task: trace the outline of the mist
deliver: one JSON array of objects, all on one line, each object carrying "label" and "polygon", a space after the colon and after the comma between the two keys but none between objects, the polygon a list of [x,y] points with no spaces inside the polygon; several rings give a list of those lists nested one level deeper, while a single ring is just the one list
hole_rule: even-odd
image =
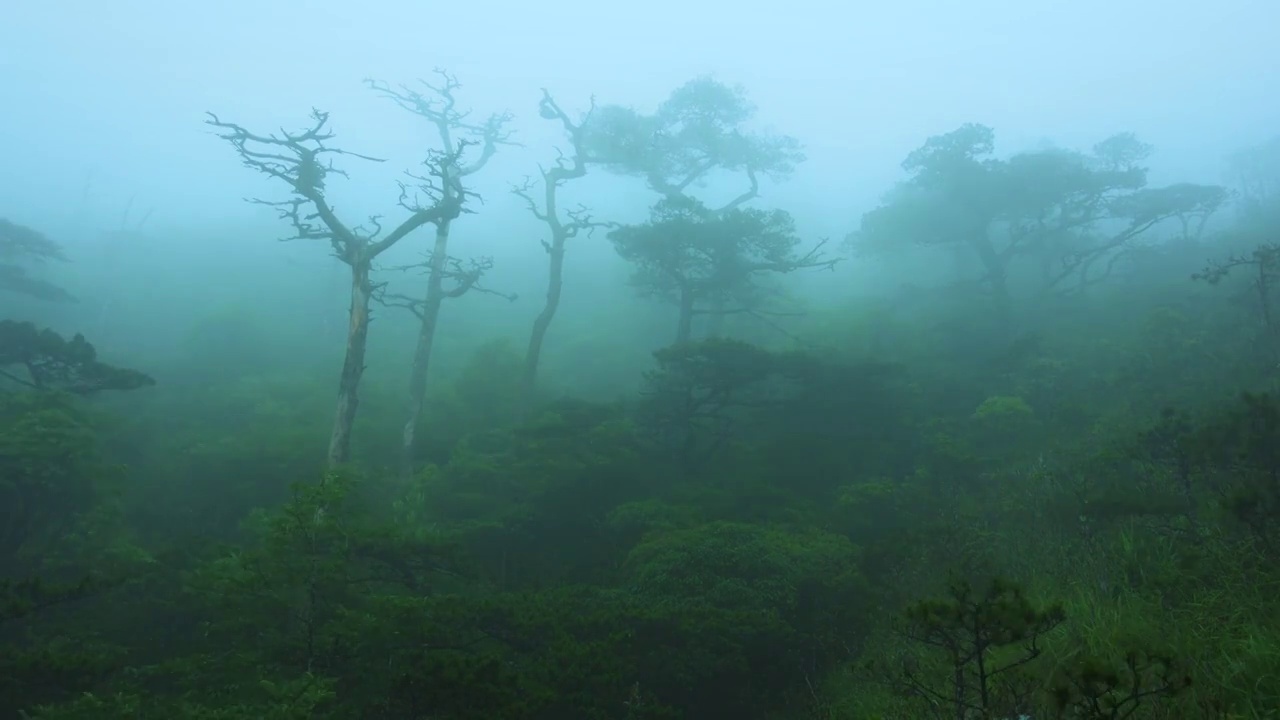
[{"label": "mist", "polygon": [[[69,636],[125,659],[128,674],[95,667],[47,686],[0,687],[0,717],[209,717],[239,692],[243,717],[842,718],[949,716],[1047,718],[1055,696],[1082,719],[1103,695],[1145,717],[1262,717],[1280,704],[1280,614],[1268,593],[1280,544],[1275,411],[1280,351],[1280,59],[1280,4],[1261,1],[777,3],[251,2],[14,2],[0,10],[0,517],[0,586],[21,610],[0,606],[0,677]],[[930,655],[978,621],[1016,622],[955,667]],[[989,651],[1029,673],[1001,687],[967,664]],[[1111,668],[1144,692],[1098,687],[1080,666]],[[188,697],[137,679],[134,670],[208,688]],[[224,676],[165,664],[203,661],[230,652]],[[939,602],[958,613],[959,630],[928,610]],[[386,678],[355,682],[387,662]]]}]

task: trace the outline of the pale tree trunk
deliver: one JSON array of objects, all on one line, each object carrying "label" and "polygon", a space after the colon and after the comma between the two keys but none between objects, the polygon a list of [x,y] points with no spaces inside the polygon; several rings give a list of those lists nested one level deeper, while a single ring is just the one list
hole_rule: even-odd
[{"label": "pale tree trunk", "polygon": [[[280,208],[281,217],[292,222],[297,238],[326,239],[335,253],[350,269],[350,304],[345,356],[339,383],[338,399],[326,460],[331,468],[349,462],[351,438],[359,403],[359,387],[365,368],[371,300],[374,288],[370,278],[373,259],[422,226],[430,223],[445,224],[460,213],[464,197],[453,181],[455,156],[445,156],[441,162],[432,157],[427,163],[432,179],[415,176],[420,182],[416,188],[402,187],[401,205],[411,212],[399,225],[375,241],[374,237],[383,234],[375,219],[373,234],[349,226],[338,217],[324,193],[324,179],[334,169],[320,158],[323,153],[342,152],[326,146],[328,113],[312,110],[313,124],[306,132],[259,136],[233,123],[224,123],[211,113],[207,123],[224,131],[219,136],[233,145],[245,165],[287,182],[294,196],[290,201],[265,203]],[[436,198],[430,207],[411,206],[418,194]],[[491,152],[493,142],[486,134],[486,152]],[[501,126],[502,119],[495,119],[486,128]],[[450,100],[448,89],[438,91]],[[400,98],[408,108],[410,97]],[[446,151],[454,146],[446,142]]]},{"label": "pale tree trunk", "polygon": [[337,407],[329,445],[327,462],[330,467],[342,465],[349,461],[352,431],[359,403],[358,391],[365,367],[371,294],[370,265],[367,261],[351,265],[351,299],[345,357],[340,379]]},{"label": "pale tree trunk", "polygon": [[532,405],[542,349],[549,328],[558,310],[562,293],[563,283],[564,243],[556,243],[549,250],[549,279],[544,307],[534,321],[525,358],[521,388],[522,394],[521,408],[524,412]]},{"label": "pale tree trunk", "polygon": [[[416,437],[424,412],[428,372],[441,305],[446,295],[442,287],[449,267],[447,252],[451,221],[456,218],[467,195],[460,181],[484,168],[498,145],[507,143],[508,134],[504,127],[512,118],[508,113],[495,114],[481,124],[473,124],[465,120],[469,113],[456,110],[454,92],[461,86],[450,73],[437,69],[441,82],[435,86],[426,84],[436,97],[429,99],[407,89],[399,91],[379,81],[367,80],[367,85],[432,124],[438,133],[441,154],[428,163],[434,167],[433,191],[439,192],[439,205],[458,209],[448,216],[436,216],[430,220],[437,225],[434,250],[430,259],[428,284],[420,319],[418,338],[411,367],[407,401],[407,417],[403,427],[400,470],[407,476],[413,472]],[[465,147],[479,143],[480,155],[467,166],[460,165]],[[454,141],[454,132],[469,135],[468,139],[458,143]],[[448,296],[455,297],[466,291],[464,284]]]},{"label": "pale tree trunk", "polygon": [[426,390],[430,364],[439,317],[444,298],[443,282],[448,260],[447,255],[451,221],[443,221],[437,224],[437,231],[431,259],[427,288],[409,380],[407,417],[403,429],[401,455],[401,469],[403,476],[408,477],[414,473],[417,433],[425,410]]}]

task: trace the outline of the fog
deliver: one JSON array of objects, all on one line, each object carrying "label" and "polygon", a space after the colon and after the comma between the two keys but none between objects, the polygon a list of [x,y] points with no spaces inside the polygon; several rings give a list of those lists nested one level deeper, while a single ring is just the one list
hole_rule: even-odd
[{"label": "fog", "polygon": [[[130,0],[110,3],[10,2],[0,29],[0,65],[6,96],[0,123],[6,171],[0,179],[0,215],[42,229],[67,246],[95,317],[142,313],[171,313],[201,297],[270,299],[342,315],[344,272],[320,247],[271,243],[289,232],[271,209],[243,202],[246,197],[281,200],[288,190],[242,167],[234,153],[205,126],[206,111],[253,129],[302,128],[312,106],[330,112],[338,147],[388,160],[380,165],[343,158],[352,178],[332,192],[347,218],[395,211],[395,180],[433,145],[432,128],[364,87],[363,78],[410,84],[442,67],[462,82],[458,102],[480,116],[510,110],[518,146],[504,147],[472,184],[484,201],[456,225],[452,251],[461,256],[494,256],[490,284],[522,296],[513,308],[501,308],[515,328],[533,316],[544,273],[539,241],[544,230],[508,188],[551,160],[563,141],[558,127],[536,117],[542,87],[575,116],[595,100],[650,111],[676,86],[701,74],[744,87],[759,111],[752,124],[797,137],[809,156],[789,180],[765,186],[755,205],[790,210],[804,239],[838,242],[901,176],[901,159],[928,137],[974,121],[995,128],[999,154],[1053,144],[1082,149],[1115,132],[1132,131],[1155,147],[1150,182],[1219,182],[1225,153],[1265,140],[1280,123],[1280,58],[1272,41],[1280,10],[1270,2],[898,2],[876,6],[802,2],[773,5],[655,2],[608,8],[598,3],[229,2],[198,5]],[[603,217],[622,223],[642,219],[654,196],[639,182],[596,173],[591,183],[565,191]],[[569,295],[593,278],[605,288],[625,285],[625,270],[601,235],[570,247]],[[848,293],[877,280],[855,259],[810,284]],[[425,233],[395,248],[387,263],[409,262],[422,253]],[[138,229],[127,238],[104,231]],[[490,298],[465,302],[494,308]]]},{"label": "fog", "polygon": [[452,720],[851,720],[867,718],[1276,718],[1280,691],[1280,0],[704,2],[380,2],[376,0],[5,0],[0,18],[0,720],[448,718]]},{"label": "fog", "polygon": [[[767,201],[792,208],[812,234],[843,235],[897,174],[897,164],[924,138],[973,120],[998,129],[1002,150],[1016,150],[1047,138],[1067,146],[1085,145],[1118,130],[1132,130],[1157,147],[1153,179],[1215,179],[1224,153],[1263,140],[1280,122],[1280,59],[1273,36],[1280,9],[1265,0],[1207,2],[898,2],[879,5],[795,2],[780,5],[657,1],[606,9],[599,3],[222,2],[197,5],[156,1],[44,3],[10,2],[0,33],[5,99],[0,131],[6,142],[5,205],[33,222],[65,214],[91,176],[96,206],[109,219],[132,197],[156,209],[155,222],[216,223],[263,217],[238,199],[260,189],[201,123],[207,110],[252,127],[298,126],[313,105],[331,112],[343,145],[389,158],[389,171],[416,161],[421,125],[360,85],[366,76],[401,84],[446,67],[464,83],[463,102],[480,113],[510,108],[524,148],[505,150],[484,178],[487,206],[483,221],[519,212],[518,203],[501,196],[506,183],[548,156],[557,129],[536,119],[538,88],[547,87],[568,107],[582,107],[593,93],[601,102],[652,108],[675,86],[704,72],[746,87],[762,122],[802,139],[810,157],[788,185],[770,191]],[[350,201],[375,207],[385,204],[385,189],[370,181]]]}]

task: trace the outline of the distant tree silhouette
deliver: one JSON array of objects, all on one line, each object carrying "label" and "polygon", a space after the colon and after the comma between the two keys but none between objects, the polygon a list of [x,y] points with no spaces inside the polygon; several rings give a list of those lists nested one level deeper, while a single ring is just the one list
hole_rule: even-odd
[{"label": "distant tree silhouette", "polygon": [[30,276],[22,263],[42,263],[50,260],[61,261],[67,260],[60,245],[48,238],[37,230],[0,218],[0,290],[55,302],[74,302],[75,298],[62,288],[47,281]]},{"label": "distant tree silhouette", "polygon": [[676,344],[692,340],[694,316],[706,314],[719,319],[729,314],[756,312],[768,296],[757,278],[768,273],[787,273],[806,268],[830,268],[837,261],[822,256],[822,243],[802,254],[796,250],[801,240],[796,236],[792,217],[784,211],[735,208],[709,214],[695,199],[667,198],[655,205],[648,223],[615,229],[609,234],[619,255],[638,267],[631,280],[642,294],[660,297],[678,306]]},{"label": "distant tree silhouette", "polygon": [[131,390],[155,384],[150,376],[135,370],[119,368],[98,361],[95,348],[79,333],[69,340],[49,329],[39,329],[32,323],[0,319],[0,379],[38,390],[56,390],[78,395],[90,395],[107,390]]},{"label": "distant tree silhouette", "polygon": [[1142,164],[1153,149],[1130,133],[1118,133],[1096,144],[1088,154],[1054,148],[1018,154],[1004,161],[994,157],[995,133],[990,127],[970,122],[951,132],[932,137],[908,155],[901,166],[912,176],[888,194],[880,206],[863,215],[860,228],[847,239],[863,250],[882,250],[909,244],[968,247],[982,268],[981,284],[992,293],[997,318],[1008,325],[1014,297],[1009,283],[1016,263],[1023,260],[1033,264],[1041,293],[1071,294],[1106,279],[1142,236],[1167,219],[1180,221],[1185,235],[1203,228],[1204,221],[1224,204],[1228,195],[1221,187],[1184,184],[1147,188],[1147,168]]},{"label": "distant tree silhouette", "polygon": [[[763,272],[789,272],[800,268],[831,267],[836,261],[822,257],[820,247],[797,255],[793,221],[785,212],[749,210],[744,207],[759,196],[761,174],[774,179],[786,178],[805,157],[799,142],[793,137],[748,131],[746,126],[756,113],[743,89],[701,76],[678,87],[651,116],[620,106],[602,106],[583,124],[583,143],[592,161],[618,174],[641,177],[661,197],[647,224],[614,230],[610,235],[621,256],[639,265],[634,280],[643,293],[670,297],[680,309],[676,342],[690,340],[694,315],[707,315],[709,335],[717,335],[727,315],[757,311],[760,287],[747,281]],[[743,177],[746,187],[729,201],[713,205],[693,194],[692,189],[714,177],[728,174]]]}]

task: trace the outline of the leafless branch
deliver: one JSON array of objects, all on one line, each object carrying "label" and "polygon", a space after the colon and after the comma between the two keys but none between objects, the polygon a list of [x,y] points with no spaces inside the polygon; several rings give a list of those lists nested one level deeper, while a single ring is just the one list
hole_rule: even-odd
[{"label": "leafless branch", "polygon": [[[408,195],[405,184],[401,186],[401,204],[412,214],[379,241],[374,239],[383,230],[377,216],[370,220],[370,227],[350,227],[340,219],[325,194],[329,174],[347,175],[325,156],[345,155],[376,162],[381,159],[332,147],[327,144],[335,135],[327,129],[330,114],[313,108],[309,127],[299,131],[280,130],[268,136],[254,133],[237,124],[223,121],[211,112],[205,123],[218,129],[218,136],[232,145],[245,166],[286,183],[296,197],[283,201],[249,200],[276,208],[281,218],[290,222],[295,233],[292,239],[322,239],[330,242],[336,256],[352,266],[365,264],[420,226],[456,217],[461,212],[465,195],[451,196],[444,191],[444,186],[431,180],[444,178],[443,164],[457,164],[456,155],[428,159],[426,164],[433,169],[429,176],[410,176],[419,181],[417,201],[411,204],[403,201]],[[421,195],[431,195],[433,203],[421,202]]]},{"label": "leafless branch", "polygon": [[398,293],[391,293],[386,291],[386,287],[384,283],[372,293],[372,300],[386,307],[400,308],[409,311],[420,320],[424,319],[425,300]]},{"label": "leafless branch", "polygon": [[481,150],[477,158],[467,165],[458,164],[451,167],[449,177],[460,178],[476,173],[484,167],[500,145],[519,145],[511,139],[514,134],[507,126],[515,118],[511,112],[494,113],[482,122],[474,123],[468,121],[472,111],[458,111],[455,93],[461,86],[456,77],[444,70],[437,68],[434,73],[440,78],[435,84],[419,79],[419,84],[428,90],[428,95],[403,83],[395,88],[382,81],[366,79],[365,83],[370,89],[391,100],[403,108],[431,122],[439,134],[442,147],[451,148],[456,146],[454,135],[460,132],[469,143],[480,144]]},{"label": "leafless branch", "polygon": [[787,273],[803,269],[833,269],[841,258],[827,258],[823,250],[829,239],[823,238],[801,257],[776,261],[757,263],[747,268],[747,272],[764,272]]},{"label": "leafless branch", "polygon": [[1114,251],[1124,248],[1128,243],[1165,218],[1146,218],[1131,223],[1124,229],[1094,246],[1071,253],[1060,260],[1061,267],[1058,273],[1049,279],[1047,287],[1051,289],[1055,288],[1063,281],[1075,274],[1081,274],[1080,283],[1086,283],[1088,279],[1086,275],[1092,265]]},{"label": "leafless branch", "polygon": [[420,212],[425,208],[444,199],[458,202],[460,213],[471,212],[466,206],[466,201],[474,199],[483,202],[479,195],[466,190],[461,181],[461,177],[454,171],[467,149],[475,143],[467,140],[460,140],[448,152],[437,150],[428,151],[427,159],[421,164],[428,169],[426,175],[407,171],[404,175],[414,182],[399,181],[400,193],[397,204],[411,212]]},{"label": "leafless branch", "polygon": [[[491,257],[474,258],[467,261],[450,256],[446,261],[442,279],[452,285],[443,291],[443,297],[450,298],[460,297],[472,291],[497,296],[512,302],[519,298],[516,294],[505,293],[485,287],[482,283],[483,277],[495,265]],[[374,298],[385,305],[408,309],[421,319],[425,310],[425,299],[416,299],[383,291]],[[433,257],[429,252],[423,261],[413,264],[385,268],[390,271],[408,272],[414,270],[429,274],[432,264]]]},{"label": "leafless branch", "polygon": [[542,178],[543,196],[540,204],[534,197],[535,182],[529,178],[511,188],[511,192],[524,200],[534,217],[546,224],[551,232],[551,240],[542,240],[541,244],[548,253],[562,251],[566,242],[584,232],[590,235],[597,229],[618,227],[617,223],[596,221],[584,205],[561,213],[559,206],[558,189],[568,181],[585,176],[588,157],[583,145],[582,125],[595,109],[594,97],[582,122],[574,123],[544,87],[539,105],[539,113],[542,118],[560,122],[571,145],[570,153],[557,148],[557,159],[552,167],[539,167]]},{"label": "leafless branch", "polygon": [[[512,186],[511,192],[525,201],[531,213],[539,220],[545,222],[549,222],[550,218],[537,202],[533,199],[532,194],[536,184],[531,178],[526,177],[522,183]],[[543,173],[545,178],[545,169]]]}]

